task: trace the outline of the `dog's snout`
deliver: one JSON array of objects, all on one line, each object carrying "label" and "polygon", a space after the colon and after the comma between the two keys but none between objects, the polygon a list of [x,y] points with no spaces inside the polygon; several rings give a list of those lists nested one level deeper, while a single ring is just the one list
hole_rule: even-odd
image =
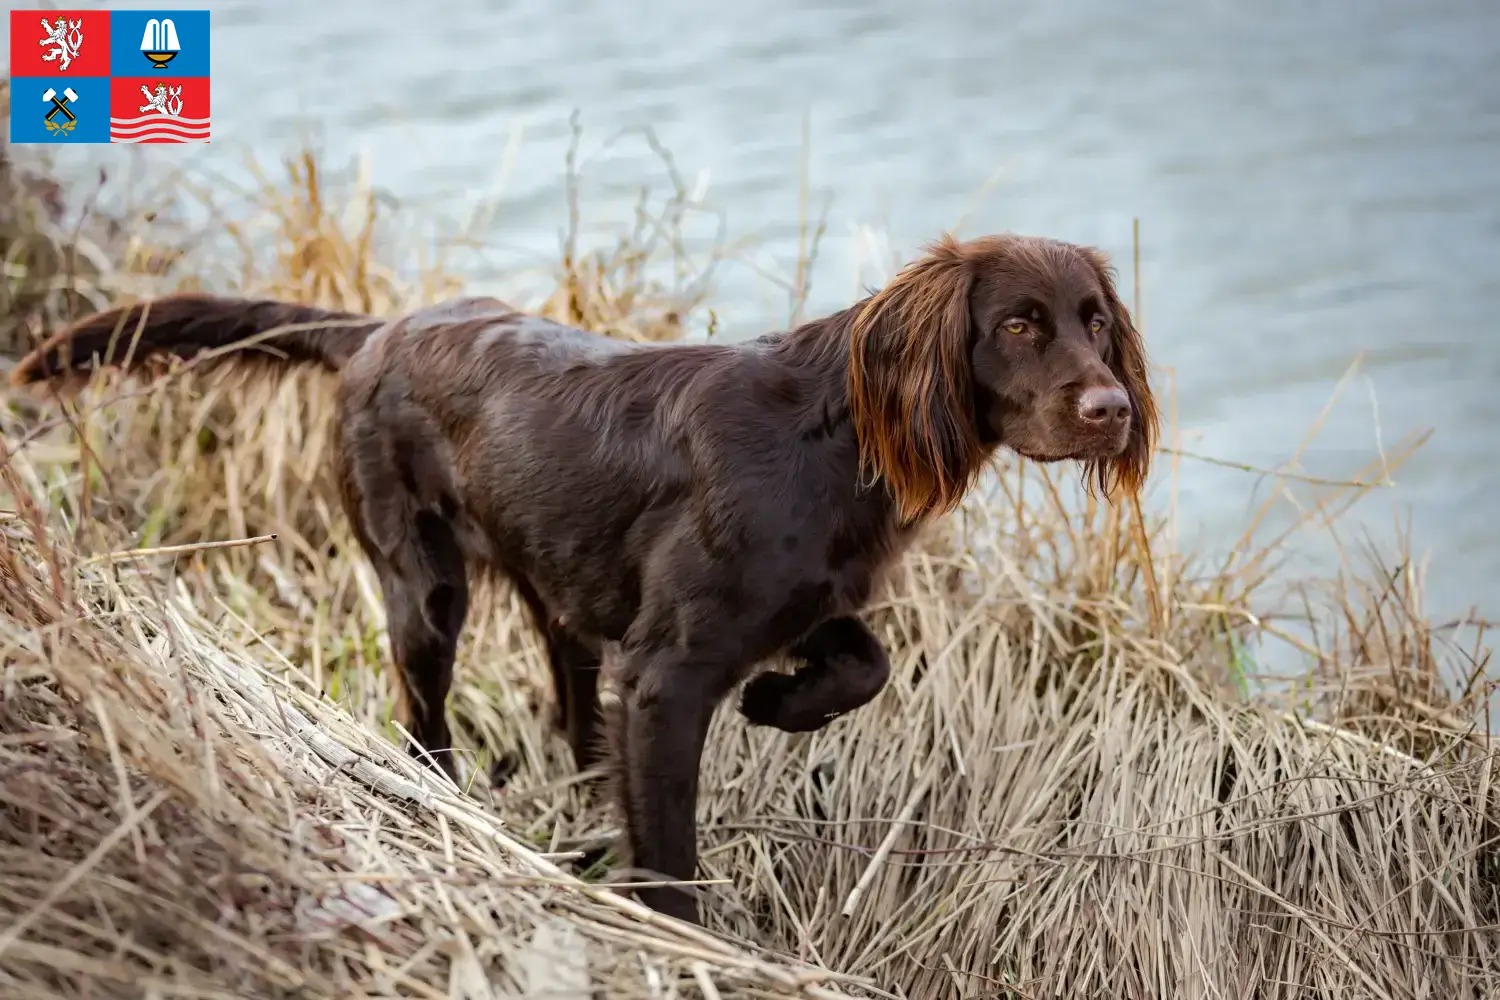
[{"label": "dog's snout", "polygon": [[1079,414],[1081,419],[1087,423],[1097,425],[1121,424],[1129,419],[1131,410],[1128,395],[1119,387],[1094,387],[1085,390],[1081,395],[1079,401]]}]

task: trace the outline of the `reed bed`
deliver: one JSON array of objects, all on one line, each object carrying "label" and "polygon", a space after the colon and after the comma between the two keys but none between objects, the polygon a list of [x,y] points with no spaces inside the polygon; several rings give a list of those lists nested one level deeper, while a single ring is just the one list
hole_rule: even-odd
[{"label": "reed bed", "polygon": [[[1486,694],[1484,634],[1437,627],[1422,613],[1420,579],[1404,552],[1365,560],[1302,592],[1295,618],[1272,616],[1272,569],[1297,536],[1240,548],[1222,566],[1173,550],[1172,511],[1102,506],[1079,495],[1072,473],[1005,461],[963,511],[932,528],[868,616],[893,655],[892,684],[872,705],[818,733],[795,737],[750,729],[727,707],[715,720],[700,802],[707,929],[681,928],[623,899],[577,859],[615,835],[615,816],[576,779],[563,741],[550,730],[544,657],[506,588],[482,586],[465,633],[451,706],[469,777],[459,789],[412,764],[391,721],[379,593],[339,514],[328,476],[330,381],[307,371],[275,383],[202,375],[189,367],[150,387],[106,373],[71,403],[6,397],[0,540],[0,995],[8,997],[915,997],[1495,997],[1500,986],[1500,811],[1494,743],[1472,721]],[[114,297],[195,283],[388,313],[460,288],[442,268],[398,261],[372,191],[330,179],[311,155],[289,161],[205,261],[172,247],[170,269],[95,269],[92,294]],[[573,203],[561,263],[525,305],[622,337],[684,337],[708,301],[713,257],[693,262],[678,235],[689,200],[677,185],[619,234],[584,240]],[[80,307],[57,274],[12,267],[9,291],[51,318]],[[1305,670],[1274,689],[1251,689],[1257,639],[1295,646]],[[1366,484],[1320,488],[1304,509],[1304,530],[1325,530]],[[488,766],[503,753],[516,769],[503,789],[487,784]]]}]

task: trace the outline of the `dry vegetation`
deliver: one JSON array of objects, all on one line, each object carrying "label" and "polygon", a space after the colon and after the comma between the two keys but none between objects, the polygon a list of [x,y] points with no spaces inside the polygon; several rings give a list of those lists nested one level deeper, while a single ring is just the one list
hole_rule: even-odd
[{"label": "dry vegetation", "polygon": [[[1500,988],[1500,812],[1493,745],[1469,723],[1484,695],[1482,638],[1430,627],[1407,561],[1349,571],[1309,597],[1309,626],[1276,625],[1308,665],[1287,694],[1247,697],[1248,653],[1281,546],[1239,549],[1229,566],[1203,566],[1170,548],[1170,519],[1077,502],[1073,473],[1003,465],[988,492],[932,533],[870,617],[893,651],[893,683],[872,706],[809,737],[749,730],[731,710],[716,719],[701,808],[710,935],[670,925],[594,885],[571,861],[613,831],[613,816],[575,784],[564,744],[545,727],[546,668],[510,594],[476,600],[452,703],[466,744],[514,754],[520,769],[506,790],[455,789],[416,769],[392,742],[381,608],[328,488],[329,383],[307,372],[273,386],[202,379],[189,370],[153,387],[103,379],[69,407],[8,398],[0,478],[0,995],[7,997],[796,997],[1488,997]],[[385,312],[456,289],[436,268],[398,267],[368,189],[328,184],[309,156],[292,162],[230,237],[244,258],[212,262],[238,289]],[[706,292],[672,236],[683,202],[671,196],[633,232],[590,252],[573,243],[542,308],[623,337],[677,337]],[[173,267],[63,267],[82,235],[51,232],[36,193],[5,174],[8,316],[30,337],[89,298],[177,286],[211,267],[129,237],[117,260],[175,261]],[[1363,486],[1321,490],[1306,519],[1321,526]]]}]

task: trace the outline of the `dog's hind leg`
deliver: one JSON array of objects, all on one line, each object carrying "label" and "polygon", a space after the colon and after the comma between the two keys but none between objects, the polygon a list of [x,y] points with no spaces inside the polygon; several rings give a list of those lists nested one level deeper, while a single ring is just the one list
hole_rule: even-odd
[{"label": "dog's hind leg", "polygon": [[398,692],[397,719],[407,728],[416,744],[409,751],[419,759],[428,760],[456,780],[458,774],[453,760],[451,734],[445,715],[445,701],[451,685],[456,648],[468,608],[468,586],[464,558],[450,523],[434,513],[420,512],[394,549],[376,562],[387,614],[389,639],[397,671]]},{"label": "dog's hind leg", "polygon": [[455,654],[469,604],[467,555],[459,533],[460,512],[449,446],[425,414],[407,405],[399,394],[387,399],[378,395],[378,383],[349,382],[347,377],[340,390],[337,474],[342,504],[357,538],[381,582],[397,690],[396,719],[412,736],[411,754],[458,779],[444,706],[452,682]]},{"label": "dog's hind leg", "polygon": [[576,766],[581,771],[587,770],[602,762],[605,748],[601,745],[601,717],[598,701],[598,686],[601,657],[580,640],[560,627],[550,630],[547,643],[558,708],[558,721],[568,740]]},{"label": "dog's hind leg", "polygon": [[[567,737],[578,770],[587,770],[600,762],[604,755],[601,732],[602,721],[597,698],[600,655],[569,630],[561,621],[552,615],[536,589],[526,577],[508,568],[505,573],[527,609],[533,627],[544,641],[554,688],[554,726]],[[507,755],[497,760],[491,775],[492,783],[502,784],[512,775],[519,762]]]}]

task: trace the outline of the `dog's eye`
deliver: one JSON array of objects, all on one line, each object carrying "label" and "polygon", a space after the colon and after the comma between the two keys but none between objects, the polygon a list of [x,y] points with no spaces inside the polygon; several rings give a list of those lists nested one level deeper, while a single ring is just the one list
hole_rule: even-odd
[{"label": "dog's eye", "polygon": [[1002,324],[1002,329],[1009,333],[1016,335],[1021,335],[1030,331],[1031,325],[1028,321],[1021,319],[1011,319]]},{"label": "dog's eye", "polygon": [[1091,334],[1096,336],[1103,332],[1107,321],[1101,316],[1095,316],[1090,323],[1089,328]]}]

